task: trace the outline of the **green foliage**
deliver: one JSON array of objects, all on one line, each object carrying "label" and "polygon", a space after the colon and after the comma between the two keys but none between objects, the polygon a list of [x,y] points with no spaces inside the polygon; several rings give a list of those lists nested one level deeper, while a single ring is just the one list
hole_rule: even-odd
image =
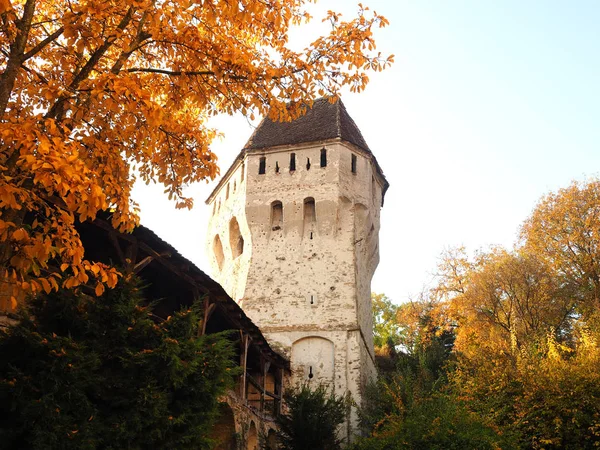
[{"label": "green foliage", "polygon": [[464,404],[448,392],[447,368],[453,360],[452,353],[454,334],[452,329],[441,329],[434,319],[434,303],[423,300],[397,307],[395,316],[396,326],[404,331],[399,340],[401,350],[394,355],[395,369],[382,373],[377,383],[367,387],[365,401],[359,413],[363,430],[369,437],[360,439],[352,449],[356,450],[435,449],[496,449],[501,440],[498,434],[480,418],[468,410]]},{"label": "green foliage", "polygon": [[305,384],[289,391],[285,395],[287,411],[277,419],[280,429],[278,436],[281,450],[336,450],[341,448],[341,442],[336,431],[339,425],[344,421],[348,404],[346,400],[338,397],[329,389],[321,385],[316,388],[312,388]]},{"label": "green foliage", "polygon": [[197,336],[199,312],[196,307],[178,312],[160,324],[152,320],[151,307],[145,306],[137,282],[123,280],[115,289],[107,290],[100,299],[65,290],[32,300],[28,308],[20,310],[20,322],[0,334],[0,441],[5,449],[74,449],[209,448],[208,436],[216,412],[217,400],[233,382],[233,348],[224,335]]},{"label": "green foliage", "polygon": [[371,293],[373,317],[374,339],[374,345],[377,347],[384,347],[385,345],[396,346],[400,344],[400,336],[401,330],[396,318],[398,307],[384,294]]},{"label": "green foliage", "polygon": [[488,426],[477,416],[466,409],[463,404],[452,397],[445,395],[434,395],[414,403],[402,416],[396,415],[389,416],[372,437],[360,439],[352,450],[454,450],[490,450],[500,448],[502,439],[492,428]]}]

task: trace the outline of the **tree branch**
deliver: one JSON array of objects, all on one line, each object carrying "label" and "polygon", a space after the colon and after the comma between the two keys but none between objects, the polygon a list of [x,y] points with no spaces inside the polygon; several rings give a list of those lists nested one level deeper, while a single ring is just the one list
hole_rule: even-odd
[{"label": "tree branch", "polygon": [[46,46],[58,38],[64,31],[64,27],[61,27],[54,32],[48,36],[43,40],[26,53],[23,56],[23,62],[27,61],[30,58],[34,56],[42,50]]},{"label": "tree branch", "polygon": [[135,72],[154,73],[172,76],[195,75],[212,75],[216,74],[212,71],[173,71],[164,69],[150,68],[131,68],[126,70],[129,72]]}]

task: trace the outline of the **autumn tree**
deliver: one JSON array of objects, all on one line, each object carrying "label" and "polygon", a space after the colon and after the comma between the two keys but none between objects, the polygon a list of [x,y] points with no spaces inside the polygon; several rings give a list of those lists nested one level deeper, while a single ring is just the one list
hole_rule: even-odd
[{"label": "autumn tree", "polygon": [[440,282],[436,289],[445,302],[444,314],[455,324],[456,339],[454,350],[456,361],[450,375],[451,389],[467,404],[469,409],[492,423],[517,442],[518,448],[593,448],[598,445],[600,415],[597,384],[599,340],[598,315],[598,264],[600,253],[598,245],[600,200],[598,179],[576,184],[543,197],[523,226],[520,239],[512,250],[497,248],[478,252],[470,259],[464,251],[453,251],[444,258],[440,267]]},{"label": "autumn tree", "polygon": [[569,289],[578,313],[585,319],[595,317],[600,309],[600,180],[593,179],[583,183],[575,182],[568,187],[547,195],[542,198],[531,215],[523,225],[521,235],[525,249],[543,259],[556,273],[559,282]]},{"label": "autumn tree", "polygon": [[392,59],[374,52],[373,28],[387,25],[385,18],[360,6],[357,17],[347,22],[331,10],[326,17],[331,31],[297,52],[288,43],[289,28],[307,21],[306,0],[264,1],[124,0],[0,0],[0,272],[4,292],[10,286],[9,298],[13,307],[20,292],[40,292],[87,283],[102,291],[104,285],[114,286],[117,280],[114,269],[84,259],[84,250],[74,228],[75,220],[93,219],[99,210],[111,209],[113,227],[129,231],[136,222],[136,206],[129,197],[135,180],[162,183],[177,207],[191,207],[192,201],[182,192],[186,184],[215,177],[219,169],[209,144],[218,132],[208,126],[208,118],[221,113],[269,114],[272,119],[288,120],[301,114],[316,96],[331,96],[332,102],[343,87],[360,92],[368,83],[367,71],[384,69]]}]

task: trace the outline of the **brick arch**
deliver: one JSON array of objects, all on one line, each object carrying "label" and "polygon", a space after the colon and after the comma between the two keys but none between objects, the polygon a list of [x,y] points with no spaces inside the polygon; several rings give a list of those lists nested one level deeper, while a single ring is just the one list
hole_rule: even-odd
[{"label": "brick arch", "polygon": [[213,450],[236,450],[237,448],[235,423],[235,419],[233,411],[227,403],[224,402],[219,404],[219,417],[215,424],[211,433],[210,437],[218,443]]}]

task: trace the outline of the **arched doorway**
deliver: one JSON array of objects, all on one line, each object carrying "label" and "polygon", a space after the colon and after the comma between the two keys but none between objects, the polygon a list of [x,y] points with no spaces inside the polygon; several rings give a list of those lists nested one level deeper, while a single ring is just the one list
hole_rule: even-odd
[{"label": "arched doorway", "polygon": [[276,434],[274,430],[269,430],[267,437],[266,444],[266,448],[269,450],[278,450]]},{"label": "arched doorway", "polygon": [[236,450],[237,447],[236,442],[236,436],[234,415],[232,410],[227,403],[221,403],[219,406],[219,418],[215,424],[210,437],[217,442],[217,443],[213,450]]},{"label": "arched doorway", "polygon": [[256,427],[253,421],[252,423],[251,421],[250,426],[248,433],[247,442],[247,450],[258,450],[258,435]]}]

